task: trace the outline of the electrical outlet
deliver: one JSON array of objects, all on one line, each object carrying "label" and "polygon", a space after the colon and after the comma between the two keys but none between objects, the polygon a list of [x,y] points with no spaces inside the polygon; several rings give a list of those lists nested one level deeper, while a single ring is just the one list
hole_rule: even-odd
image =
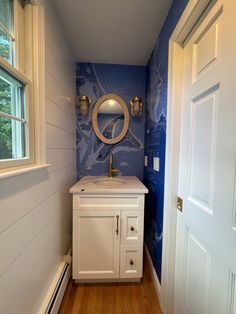
[{"label": "electrical outlet", "polygon": [[144,166],[147,167],[148,165],[148,156],[145,156],[144,159]]},{"label": "electrical outlet", "polygon": [[159,157],[154,157],[153,160],[153,170],[157,171],[158,173],[160,169],[160,161]]}]

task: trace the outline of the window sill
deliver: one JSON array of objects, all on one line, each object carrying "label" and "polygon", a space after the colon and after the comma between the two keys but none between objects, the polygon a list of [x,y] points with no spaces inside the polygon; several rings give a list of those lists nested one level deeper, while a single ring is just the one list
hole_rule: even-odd
[{"label": "window sill", "polygon": [[51,165],[49,164],[43,164],[39,165],[35,164],[30,166],[29,165],[22,167],[10,168],[3,171],[5,172],[0,172],[0,180],[6,179],[12,177],[24,174],[36,171],[48,168]]}]

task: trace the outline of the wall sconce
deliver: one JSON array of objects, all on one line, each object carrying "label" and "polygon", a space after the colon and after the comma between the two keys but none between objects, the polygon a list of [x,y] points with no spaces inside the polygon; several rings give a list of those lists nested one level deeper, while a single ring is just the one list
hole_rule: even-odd
[{"label": "wall sconce", "polygon": [[142,99],[140,97],[136,96],[131,100],[130,105],[131,103],[131,112],[134,117],[138,117],[141,116],[142,112]]},{"label": "wall sconce", "polygon": [[84,116],[87,116],[89,113],[89,105],[91,102],[91,100],[85,95],[81,95],[83,96],[79,96],[78,103],[79,109],[79,113]]}]

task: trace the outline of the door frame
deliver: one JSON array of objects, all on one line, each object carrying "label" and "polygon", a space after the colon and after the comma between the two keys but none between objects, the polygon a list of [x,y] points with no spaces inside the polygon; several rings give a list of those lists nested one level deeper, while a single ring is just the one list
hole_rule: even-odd
[{"label": "door frame", "polygon": [[177,207],[178,183],[179,163],[180,141],[180,121],[181,113],[183,70],[183,59],[184,41],[204,11],[208,4],[212,1],[216,2],[219,0],[190,0],[169,40],[168,67],[168,83],[167,106],[167,120],[166,143],[165,172],[164,199],[163,241],[161,291],[161,307],[164,314],[173,314],[174,296],[175,262],[176,240],[177,218]]}]

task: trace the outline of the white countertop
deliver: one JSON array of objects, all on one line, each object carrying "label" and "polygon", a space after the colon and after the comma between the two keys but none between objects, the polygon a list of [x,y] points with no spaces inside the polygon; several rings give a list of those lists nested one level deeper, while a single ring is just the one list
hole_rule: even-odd
[{"label": "white countertop", "polygon": [[144,185],[137,177],[133,176],[117,176],[110,178],[103,176],[86,176],[81,179],[70,189],[70,193],[81,194],[107,194],[107,193],[111,194],[115,193],[124,194],[139,194],[148,193],[148,189]]}]

